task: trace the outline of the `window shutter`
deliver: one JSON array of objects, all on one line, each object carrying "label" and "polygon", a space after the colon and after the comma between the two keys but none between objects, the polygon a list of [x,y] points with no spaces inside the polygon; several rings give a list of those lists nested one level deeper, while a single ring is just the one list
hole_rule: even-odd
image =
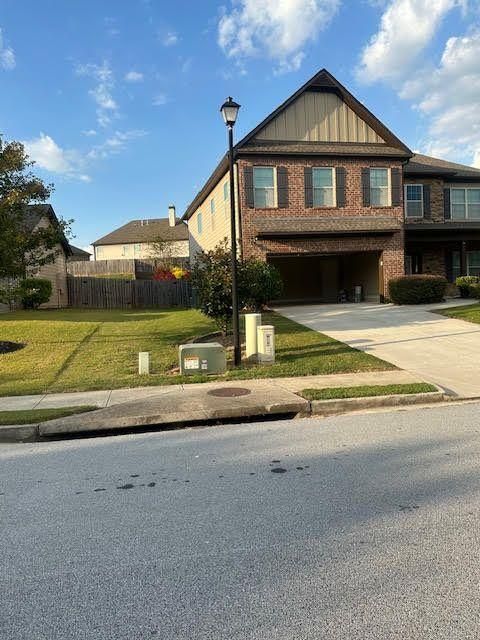
[{"label": "window shutter", "polygon": [[391,168],[391,191],[392,189],[391,200],[392,206],[399,206],[402,204],[401,181],[401,174],[399,168]]},{"label": "window shutter", "polygon": [[366,207],[370,206],[370,168],[362,168],[361,175],[362,186],[363,198],[363,206]]},{"label": "window shutter", "polygon": [[313,182],[312,167],[305,167],[304,172],[304,177],[305,199],[305,207],[313,207]]},{"label": "window shutter", "polygon": [[336,167],[336,207],[344,207],[346,203],[346,171],[344,167]]},{"label": "window shutter", "polygon": [[246,166],[248,167],[244,167],[244,179],[245,197],[246,203],[248,208],[254,208],[254,197],[253,174],[253,167]]},{"label": "window shutter", "polygon": [[288,172],[286,167],[277,167],[276,171],[277,175],[277,204],[279,208],[288,208]]},{"label": "window shutter", "polygon": [[451,196],[450,189],[448,188],[444,188],[444,219],[446,220],[450,220],[451,218]]},{"label": "window shutter", "polygon": [[445,254],[445,262],[446,276],[447,280],[451,283],[453,282],[453,256],[452,251],[448,250]]},{"label": "window shutter", "polygon": [[431,190],[430,185],[423,185],[423,211],[424,219],[429,220],[431,219]]}]

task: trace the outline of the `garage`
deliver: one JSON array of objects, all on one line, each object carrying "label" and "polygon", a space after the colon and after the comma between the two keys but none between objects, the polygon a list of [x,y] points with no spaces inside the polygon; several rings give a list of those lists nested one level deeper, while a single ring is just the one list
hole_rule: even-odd
[{"label": "garage", "polygon": [[355,286],[362,286],[363,300],[377,303],[380,299],[380,252],[372,252],[347,253],[345,254],[279,255],[271,255],[267,257],[268,262],[278,268],[284,284],[284,290],[281,302],[297,303],[302,302],[317,302],[332,303],[341,301],[343,292],[347,301],[354,301]]}]

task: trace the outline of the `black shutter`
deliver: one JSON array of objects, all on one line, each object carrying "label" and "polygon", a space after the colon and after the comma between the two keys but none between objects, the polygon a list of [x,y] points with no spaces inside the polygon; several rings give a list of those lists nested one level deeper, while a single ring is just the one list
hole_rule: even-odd
[{"label": "black shutter", "polygon": [[431,192],[430,185],[423,185],[423,211],[424,219],[429,220],[431,219]]},{"label": "black shutter", "polygon": [[346,203],[346,172],[345,168],[341,167],[336,167],[336,207],[344,207]]},{"label": "black shutter", "polygon": [[448,188],[444,188],[444,219],[446,220],[450,220],[451,218],[451,198],[450,189]]},{"label": "black shutter", "polygon": [[244,167],[244,181],[245,195],[246,203],[248,208],[254,208],[254,197],[253,174],[253,167],[246,166],[248,167]]},{"label": "black shutter", "polygon": [[453,281],[453,254],[451,250],[447,250],[445,253],[445,263],[446,277],[448,281],[448,282],[452,283]]},{"label": "black shutter", "polygon": [[361,173],[362,188],[363,196],[363,206],[366,207],[370,206],[370,168],[362,168]]},{"label": "black shutter", "polygon": [[311,167],[305,167],[304,172],[304,178],[305,200],[305,207],[313,207],[313,175]]},{"label": "black shutter", "polygon": [[277,167],[277,203],[279,208],[288,208],[288,172],[286,167]]},{"label": "black shutter", "polygon": [[391,200],[392,206],[400,206],[402,203],[402,194],[401,173],[399,168],[391,168],[391,191],[392,189]]}]

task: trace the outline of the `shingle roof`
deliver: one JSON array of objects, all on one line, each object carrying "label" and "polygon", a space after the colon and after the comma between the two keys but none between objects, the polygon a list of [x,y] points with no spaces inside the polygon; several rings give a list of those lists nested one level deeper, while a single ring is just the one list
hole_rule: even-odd
[{"label": "shingle roof", "polygon": [[255,229],[259,236],[330,235],[336,235],[371,232],[384,233],[394,232],[400,230],[400,221],[392,217],[367,216],[345,217],[311,218],[290,218],[260,217],[255,219]]},{"label": "shingle roof", "polygon": [[[27,232],[32,232],[43,218],[48,218],[52,225],[58,225],[59,223],[53,208],[50,204],[33,204],[31,205],[27,205],[25,215],[23,219]],[[60,242],[67,256],[71,255],[70,250],[70,246],[63,232],[61,235]]]},{"label": "shingle roof", "polygon": [[344,156],[378,156],[383,157],[387,156],[401,158],[409,158],[410,154],[403,150],[398,148],[383,144],[364,143],[360,144],[350,143],[301,142],[281,142],[269,141],[261,142],[257,140],[249,143],[243,147],[237,152],[237,156],[261,154],[276,155],[319,155],[323,156],[327,155]]},{"label": "shingle roof", "polygon": [[89,256],[93,255],[91,253],[86,251],[71,244],[69,244],[71,252],[73,256]]},{"label": "shingle roof", "polygon": [[166,217],[165,219],[154,219],[134,220],[113,231],[92,243],[93,246],[115,244],[123,244],[147,242],[151,242],[158,238],[165,240],[177,241],[188,240],[188,226],[182,222],[173,227],[169,226],[169,221]]},{"label": "shingle roof", "polygon": [[404,168],[404,175],[429,175],[450,176],[456,178],[472,178],[480,179],[480,170],[470,166],[447,161],[440,159],[420,154],[415,154]]}]

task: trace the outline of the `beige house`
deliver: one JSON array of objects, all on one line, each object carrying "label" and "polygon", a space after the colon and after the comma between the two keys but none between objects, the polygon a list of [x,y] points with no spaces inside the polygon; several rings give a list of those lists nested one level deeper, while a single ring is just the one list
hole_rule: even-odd
[{"label": "beige house", "polygon": [[133,220],[92,243],[94,250],[94,260],[133,259],[151,259],[154,255],[154,243],[160,239],[168,243],[171,257],[184,258],[189,258],[189,238],[187,225],[176,220],[175,207],[169,206],[169,217],[164,219],[147,219]]}]

